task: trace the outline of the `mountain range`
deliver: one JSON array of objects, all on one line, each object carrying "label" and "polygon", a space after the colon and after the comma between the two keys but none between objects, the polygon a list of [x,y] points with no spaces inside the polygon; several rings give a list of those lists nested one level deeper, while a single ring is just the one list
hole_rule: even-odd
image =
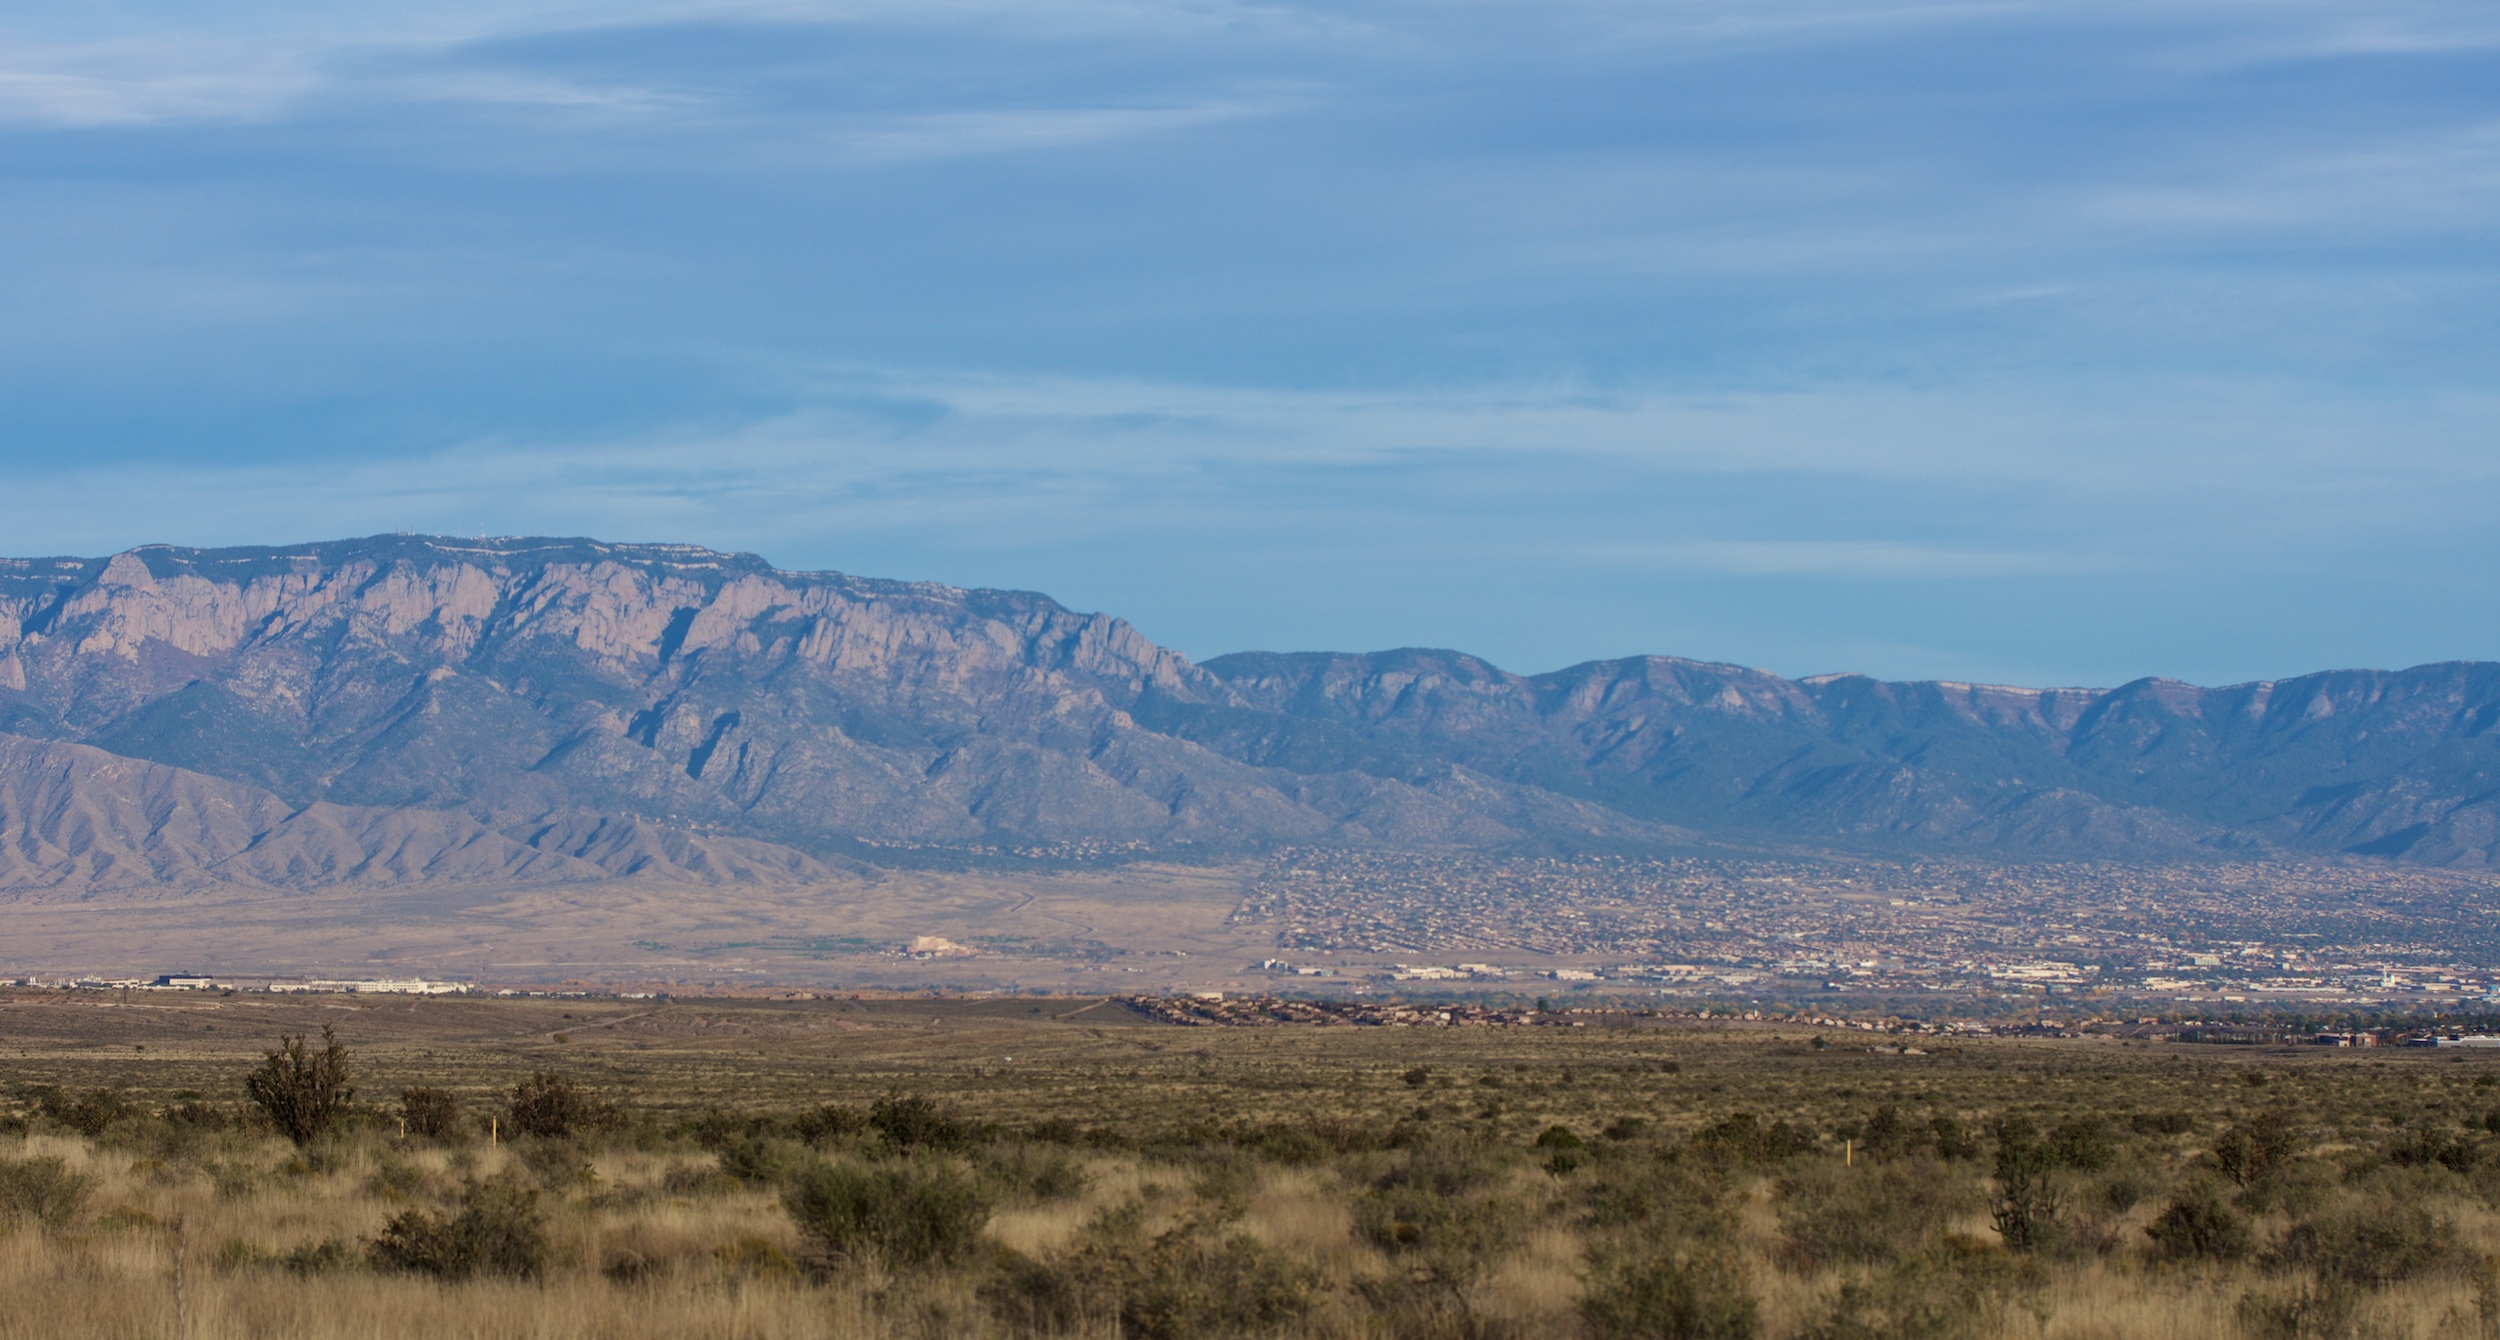
[{"label": "mountain range", "polygon": [[2465,867],[2500,864],[2500,663],[2450,663],[2206,688],[2155,678],[2108,689],[2039,689],[1823,675],[1797,680],[1736,666],[1650,655],[1519,676],[1453,650],[1232,654],[1195,664],[1114,617],[1073,612],[1037,594],[776,570],[758,557],[673,545],[395,535],[285,547],[212,549],[148,546],[103,558],[0,559],[0,889],[670,880],[707,884],[802,881],[876,862],[1247,852],[1282,844],[1638,850],[1723,845],[2159,860],[2222,852],[2327,855]]}]

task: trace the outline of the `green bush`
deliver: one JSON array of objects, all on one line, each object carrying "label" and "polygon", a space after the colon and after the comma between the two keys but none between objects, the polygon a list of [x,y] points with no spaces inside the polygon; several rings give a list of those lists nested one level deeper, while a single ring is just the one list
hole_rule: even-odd
[{"label": "green bush", "polygon": [[802,1142],[812,1145],[821,1145],[861,1135],[870,1129],[868,1114],[857,1107],[839,1104],[823,1104],[791,1121],[792,1134]]},{"label": "green bush", "polygon": [[766,1185],[780,1182],[804,1161],[798,1150],[780,1141],[756,1135],[733,1137],[721,1145],[716,1156],[720,1174],[751,1185]]},{"label": "green bush", "polygon": [[332,1026],[324,1025],[322,1049],[310,1050],[305,1035],[281,1035],[280,1043],[245,1080],[245,1093],[281,1133],[299,1146],[306,1146],[329,1131],[348,1110],[353,1100],[349,1050],[337,1041]]},{"label": "green bush", "polygon": [[378,1269],[426,1274],[452,1280],[490,1274],[534,1279],[545,1269],[551,1247],[536,1191],[508,1178],[466,1183],[450,1213],[434,1214],[412,1208],[392,1218],[381,1233],[367,1245],[368,1260]]},{"label": "green bush", "polygon": [[851,1257],[871,1252],[897,1264],[919,1264],[960,1259],[972,1249],[991,1211],[987,1195],[974,1179],[947,1161],[916,1158],[871,1164],[817,1162],[796,1172],[785,1189],[782,1201],[795,1222],[828,1256]]},{"label": "green bush", "polygon": [[952,1150],[962,1147],[970,1141],[971,1131],[940,1104],[917,1094],[889,1093],[872,1104],[867,1123],[892,1149],[907,1153],[922,1149]]},{"label": "green bush", "polygon": [[2248,1219],[2205,1188],[2180,1193],[2145,1229],[2155,1258],[2171,1262],[2236,1260],[2248,1255],[2253,1243]]},{"label": "green bush", "polygon": [[1583,1147],[1584,1141],[1567,1126],[1557,1124],[1548,1127],[1538,1135],[1534,1143],[1537,1148],[1551,1150],[1577,1150]]},{"label": "green bush", "polygon": [[1651,1124],[1648,1118],[1635,1115],[1620,1116],[1604,1128],[1600,1133],[1607,1141],[1626,1142],[1639,1139],[1647,1135]]},{"label": "green bush", "polygon": [[1041,1202],[1069,1199],[1083,1192],[1090,1179],[1084,1167],[1062,1149],[1017,1142],[993,1146],[982,1161],[982,1173],[1006,1199]]},{"label": "green bush", "polygon": [[2296,1222],[2269,1254],[2271,1262],[2281,1268],[2306,1268],[2325,1279],[2377,1287],[2463,1266],[2466,1256],[2453,1222],[2417,1204],[2375,1199],[2351,1204]]},{"label": "green bush", "polygon": [[38,1100],[38,1111],[47,1118],[89,1139],[99,1138],[113,1125],[130,1115],[132,1109],[119,1093],[111,1089],[97,1088],[75,1096],[47,1088]]},{"label": "green bush", "polygon": [[92,1175],[71,1170],[63,1159],[53,1156],[38,1156],[19,1159],[0,1159],[0,1210],[13,1218],[57,1229],[76,1219],[83,1211],[96,1183]]},{"label": "green bush", "polygon": [[1587,1183],[1586,1204],[1590,1223],[1598,1229],[1635,1229],[1652,1244],[1670,1238],[1717,1241],[1733,1232],[1735,1222],[1726,1183],[1716,1170],[1686,1161],[1648,1161]]},{"label": "green bush", "polygon": [[2223,1175],[2242,1188],[2255,1187],[2287,1169],[2293,1154],[2293,1138],[2287,1122],[2281,1113],[2270,1111],[2232,1125],[2216,1140],[2212,1153],[2215,1163]]},{"label": "green bush", "polygon": [[1738,1112],[1694,1133],[1693,1142],[1701,1151],[1712,1156],[1733,1158],[1749,1162],[1774,1162],[1817,1148],[1817,1142],[1811,1133],[1780,1119],[1764,1126],[1752,1112]]},{"label": "green bush", "polygon": [[2050,1131],[2047,1138],[2051,1156],[2057,1166],[2078,1171],[2093,1172],[2106,1168],[2113,1160],[2116,1150],[2106,1123],[2099,1116],[2087,1115],[2060,1123]]},{"label": "green bush", "polygon": [[2389,1162],[2401,1167],[2413,1168],[2437,1166],[2462,1174],[2470,1172],[2481,1160],[2483,1149],[2475,1141],[2426,1125],[2392,1144],[2384,1151]]},{"label": "green bush", "polygon": [[1903,1258],[1876,1274],[1846,1280],[1826,1301],[1820,1313],[1797,1332],[1798,1340],[1975,1340],[2004,1331],[2003,1320],[2012,1303],[2037,1296],[2043,1280],[2036,1266],[2023,1264],[2001,1252],[1950,1242],[1926,1253]]},{"label": "green bush", "polygon": [[611,1103],[557,1071],[541,1071],[514,1086],[506,1115],[509,1126],[514,1134],[563,1140],[620,1125],[624,1114]]},{"label": "green bush", "polygon": [[2172,1111],[2155,1113],[2140,1112],[2129,1115],[2128,1125],[2140,1135],[2176,1136],[2194,1129],[2196,1122],[2192,1115],[2185,1112]]},{"label": "green bush", "polygon": [[580,1147],[570,1140],[538,1138],[515,1142],[513,1147],[519,1160],[544,1189],[560,1194],[574,1187],[592,1184],[598,1179],[595,1169]]},{"label": "green bush", "polygon": [[400,1096],[400,1113],[407,1136],[430,1140],[451,1140],[461,1133],[459,1104],[454,1094],[444,1089],[412,1086],[402,1089]]},{"label": "green bush", "polygon": [[1759,1307],[1740,1269],[1723,1252],[1685,1250],[1627,1254],[1594,1253],[1580,1311],[1597,1340],[1752,1340],[1760,1326]]},{"label": "green bush", "polygon": [[1980,1145],[1962,1121],[1948,1114],[1937,1114],[1931,1118],[1929,1126],[1937,1157],[1949,1161],[1974,1160],[1980,1152]]}]

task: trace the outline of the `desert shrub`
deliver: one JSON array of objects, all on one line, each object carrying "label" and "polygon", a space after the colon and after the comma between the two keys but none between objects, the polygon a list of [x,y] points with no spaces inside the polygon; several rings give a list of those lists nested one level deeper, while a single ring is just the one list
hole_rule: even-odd
[{"label": "desert shrub", "polygon": [[1537,1136],[1533,1147],[1547,1151],[1547,1157],[1544,1165],[1549,1173],[1559,1176],[1567,1175],[1580,1167],[1585,1160],[1585,1142],[1566,1125],[1551,1125]]},{"label": "desert shrub", "polygon": [[1245,1128],[1236,1135],[1235,1143],[1238,1148],[1254,1152],[1275,1163],[1296,1167],[1315,1166],[1340,1151],[1340,1147],[1315,1123],[1283,1123],[1279,1122]]},{"label": "desert shrub", "polygon": [[1783,1120],[1763,1125],[1753,1113],[1739,1111],[1695,1132],[1694,1144],[1708,1154],[1751,1162],[1777,1161],[1815,1148],[1816,1142],[1812,1134]]},{"label": "desert shrub", "polygon": [[2128,1119],[2129,1126],[2140,1135],[2176,1136],[2194,1129],[2196,1122],[2194,1117],[2187,1112],[2171,1111],[2167,1112],[2139,1112],[2131,1114]]},{"label": "desert shrub", "polygon": [[2418,1204],[2371,1198],[2296,1222],[2269,1254],[2270,1265],[2312,1270],[2320,1277],[2374,1288],[2461,1266],[2465,1258],[2454,1223]]},{"label": "desert shrub", "polygon": [[791,1122],[792,1134],[802,1142],[812,1145],[821,1145],[862,1135],[870,1129],[869,1114],[856,1106],[827,1103],[801,1114]]},{"label": "desert shrub", "polygon": [[272,1263],[276,1258],[266,1246],[256,1240],[244,1238],[230,1238],[221,1242],[210,1257],[211,1263],[218,1269],[231,1272],[261,1267]]},{"label": "desert shrub", "polygon": [[0,1159],[0,1210],[12,1218],[56,1228],[69,1223],[82,1213],[95,1185],[94,1176],[70,1169],[64,1160],[54,1156],[37,1156],[19,1159]]},{"label": "desert shrub", "polygon": [[779,1246],[760,1236],[749,1235],[715,1247],[710,1255],[717,1265],[734,1274],[758,1278],[785,1278],[797,1275],[797,1266]]},{"label": "desert shrub", "polygon": [[672,1164],[663,1174],[660,1183],[663,1192],[682,1195],[708,1194],[736,1190],[741,1183],[721,1172],[717,1166],[688,1163]]},{"label": "desert shrub", "polygon": [[971,1250],[991,1211],[988,1197],[977,1181],[946,1160],[918,1159],[863,1164],[818,1162],[797,1171],[784,1190],[783,1203],[796,1224],[826,1255],[847,1258],[870,1252],[898,1265],[958,1260]]},{"label": "desert shrub", "polygon": [[75,1096],[46,1088],[38,1101],[38,1111],[45,1117],[89,1139],[101,1137],[110,1127],[130,1115],[130,1107],[119,1093],[111,1089],[97,1088]]},{"label": "desert shrub", "polygon": [[1990,1201],[1991,1219],[2009,1251],[2027,1254],[2052,1244],[2063,1224],[2064,1195],[2055,1175],[2059,1166],[2054,1147],[2039,1138],[2029,1122],[2009,1116],[1996,1122],[1997,1150],[1994,1169],[1994,1189]]},{"label": "desert shrub", "polygon": [[507,1121],[515,1134],[560,1140],[614,1127],[622,1122],[622,1113],[616,1106],[557,1071],[541,1071],[514,1086],[507,1110]]},{"label": "desert shrub", "polygon": [[1971,1340],[2000,1333],[2006,1312],[2013,1303],[2036,1296],[2044,1280],[2039,1271],[2002,1253],[1951,1240],[1928,1252],[1903,1258],[1877,1273],[1845,1280],[1797,1334],[1800,1340]]},{"label": "desert shrub", "polygon": [[377,1164],[364,1183],[368,1194],[387,1200],[403,1200],[427,1192],[433,1185],[433,1176],[418,1165],[398,1158],[384,1157]]},{"label": "desert shrub", "polygon": [[1948,1161],[1974,1160],[1980,1152],[1980,1145],[1963,1122],[1948,1114],[1935,1114],[1929,1122],[1929,1131],[1937,1156]]},{"label": "desert shrub", "polygon": [[345,1239],[331,1238],[300,1245],[276,1256],[273,1262],[292,1275],[307,1276],[344,1273],[362,1268],[368,1264],[366,1255],[356,1244]]},{"label": "desert shrub", "polygon": [[2151,1188],[2135,1170],[2120,1170],[2100,1180],[2093,1197],[2102,1211],[2114,1215],[2123,1215],[2145,1199],[2151,1192]]},{"label": "desert shrub", "polygon": [[2347,1340],[2360,1334],[2357,1316],[2360,1292],[2344,1280],[2331,1278],[2315,1281],[2304,1281],[2282,1292],[2249,1291],[2240,1298],[2236,1309],[2243,1332],[2253,1340]]},{"label": "desert shrub", "polygon": [[1121,1334],[1143,1340],[1197,1340],[1214,1337],[1270,1334],[1308,1313],[1314,1286],[1310,1276],[1249,1237],[1224,1232],[1220,1219],[1189,1215],[1159,1233],[1147,1233],[1144,1202],[1133,1200],[1093,1216],[1068,1249],[1042,1260],[1002,1251],[995,1274],[980,1288],[981,1298],[1001,1321],[1028,1331],[1060,1334],[1104,1321],[1116,1321]]},{"label": "desert shrub", "polygon": [[2047,1139],[2050,1155],[2057,1166],[2082,1172],[2095,1172],[2106,1168],[2113,1160],[2116,1150],[2106,1122],[2096,1116],[2087,1115],[2063,1121],[2049,1131]]},{"label": "desert shrub", "polygon": [[206,1134],[225,1130],[234,1124],[231,1115],[224,1109],[194,1098],[168,1105],[162,1112],[162,1119],[169,1128],[187,1134]]},{"label": "desert shrub", "polygon": [[1193,1222],[1159,1236],[1126,1276],[1118,1314],[1128,1334],[1154,1340],[1190,1340],[1194,1337],[1266,1334],[1308,1312],[1313,1285],[1305,1273],[1253,1239],[1239,1234],[1218,1236]]},{"label": "desert shrub", "polygon": [[2400,1167],[2415,1168],[2438,1166],[2461,1174],[2470,1172],[2481,1161],[2482,1149],[2476,1142],[2437,1128],[2425,1126],[2409,1133],[2386,1148],[2387,1161]]},{"label": "desert shrub", "polygon": [[1500,1196],[1493,1180],[1499,1170],[1495,1152],[1461,1137],[1444,1134],[1416,1141],[1354,1204],[1356,1231],[1397,1260],[1400,1270],[1388,1278],[1365,1285],[1365,1296],[1399,1334],[1471,1334],[1478,1328],[1476,1289],[1500,1255],[1517,1237],[1521,1207]]},{"label": "desert shrub", "polygon": [[521,1164],[544,1189],[560,1194],[573,1187],[593,1184],[597,1179],[595,1168],[579,1146],[570,1140],[541,1138],[516,1141],[513,1148]]},{"label": "desert shrub", "polygon": [[762,1136],[747,1135],[733,1138],[721,1145],[716,1155],[716,1165],[720,1174],[750,1185],[766,1185],[780,1182],[804,1161],[798,1150],[789,1144]]},{"label": "desert shrub", "polygon": [[1588,1219],[1595,1229],[1636,1229],[1643,1239],[1654,1243],[1673,1237],[1714,1241],[1725,1238],[1735,1227],[1726,1182],[1713,1171],[1684,1161],[1668,1162],[1650,1161],[1589,1182],[1585,1191]]},{"label": "desert shrub", "polygon": [[937,1102],[917,1094],[889,1093],[872,1103],[867,1123],[892,1149],[907,1153],[923,1149],[952,1150],[967,1144],[971,1134],[965,1124]]},{"label": "desert shrub", "polygon": [[1358,1231],[1387,1251],[1422,1249],[1441,1239],[1461,1240],[1492,1230],[1484,1218],[1472,1213],[1487,1197],[1495,1169],[1485,1150],[1459,1137],[1446,1137],[1416,1143],[1357,1201],[1355,1218]]},{"label": "desert shrub", "polygon": [[280,1132],[300,1147],[309,1144],[330,1130],[347,1111],[353,1100],[348,1049],[337,1041],[333,1029],[325,1024],[322,1034],[324,1045],[317,1051],[310,1048],[305,1035],[281,1035],[280,1043],[245,1080],[245,1093]]},{"label": "desert shrub", "polygon": [[1597,1340],[1752,1340],[1760,1328],[1759,1307],[1740,1269],[1721,1251],[1683,1249],[1634,1254],[1593,1251],[1580,1313]]},{"label": "desert shrub", "polygon": [[1778,1221],[1794,1257],[1808,1266],[1854,1263],[1881,1263],[1922,1249],[1960,1213],[1975,1206],[1976,1196],[1942,1165],[1926,1158],[1907,1158],[1854,1167],[1814,1164],[1781,1180]]},{"label": "desert shrub", "polygon": [[412,1208],[393,1217],[367,1247],[368,1260],[377,1269],[426,1274],[452,1280],[490,1274],[534,1279],[543,1271],[550,1253],[550,1242],[535,1190],[507,1177],[466,1183],[450,1211],[439,1215]]},{"label": "desert shrub", "polygon": [[412,1086],[402,1089],[400,1096],[400,1115],[408,1135],[417,1138],[437,1141],[454,1139],[461,1133],[460,1108],[456,1096],[445,1089]]},{"label": "desert shrub", "polygon": [[982,1175],[996,1187],[1003,1198],[1031,1202],[1044,1202],[1068,1199],[1081,1193],[1091,1179],[1083,1166],[1062,1149],[1016,1142],[994,1146],[982,1161]]},{"label": "desert shrub", "polygon": [[1627,1142],[1640,1139],[1648,1134],[1651,1124],[1648,1118],[1635,1115],[1624,1115],[1617,1118],[1599,1132],[1605,1139],[1616,1142]]},{"label": "desert shrub", "polygon": [[2254,1187],[2284,1171],[2292,1158],[2293,1142],[2288,1123],[2281,1113],[2269,1111],[2231,1125],[2216,1140],[2211,1154],[2220,1173],[2242,1188]]},{"label": "desert shrub", "polygon": [[2154,1258],[2172,1262],[2237,1260],[2247,1255],[2253,1246],[2249,1219],[2204,1187],[2184,1191],[2172,1200],[2145,1229]]},{"label": "desert shrub", "polygon": [[1860,1152],[1867,1158],[1879,1160],[1903,1156],[1923,1146],[1929,1134],[1905,1120],[1896,1105],[1886,1104],[1876,1109],[1853,1133]]}]

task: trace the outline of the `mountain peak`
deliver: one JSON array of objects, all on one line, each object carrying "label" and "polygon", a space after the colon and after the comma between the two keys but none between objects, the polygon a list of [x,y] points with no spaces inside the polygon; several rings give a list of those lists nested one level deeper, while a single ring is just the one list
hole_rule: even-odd
[{"label": "mountain peak", "polygon": [[690,851],[675,832],[759,845],[739,859],[786,870],[865,851],[1025,848],[1220,849],[1279,843],[1678,845],[1703,832],[1721,840],[2042,855],[2161,857],[2254,846],[2478,866],[2500,855],[2500,666],[2449,664],[2398,672],[2338,672],[2218,690],[2150,677],[2105,692],[1819,675],[1795,681],[1738,665],[1643,655],[1519,676],[1459,650],[1232,654],[1196,666],[1110,615],[1075,613],[1040,595],[781,570],[753,554],[577,538],[389,535],[299,545],[203,549],[151,544],[108,557],[0,560],[0,730],[254,788],[277,804],[433,814],[431,833],[467,825],[533,852],[589,815]]}]

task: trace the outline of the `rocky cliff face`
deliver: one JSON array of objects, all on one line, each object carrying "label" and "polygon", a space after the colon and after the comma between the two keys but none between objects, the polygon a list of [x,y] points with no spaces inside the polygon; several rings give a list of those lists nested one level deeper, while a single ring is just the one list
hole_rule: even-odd
[{"label": "rocky cliff face", "polygon": [[[1413,779],[1261,768],[1139,726],[1127,710],[1148,693],[1190,702],[1228,697],[1220,681],[1113,618],[1073,613],[1040,596],[775,571],[757,559],[683,547],[391,537],[279,550],[198,551],[151,547],[101,560],[17,560],[0,571],[0,730],[92,747],[250,786],[287,805],[452,812],[539,853],[579,858],[584,822],[676,835],[643,854],[646,869],[677,868],[689,850],[719,868],[733,838],[787,848],[782,864],[903,846],[1214,844],[1339,838],[1429,843],[1510,841],[1550,828],[1606,836],[1655,836],[1654,825],[1452,767]],[[574,877],[572,867],[522,862],[512,877]]]},{"label": "rocky cliff face", "polygon": [[2500,666],[2435,666],[2209,690],[2154,680],[2103,692],[1809,679],[1653,656],[1521,677],[1453,652],[1237,656],[1195,666],[1112,617],[1073,613],[1038,595],[777,571],[757,558],[678,546],[397,536],[286,548],[207,551],[152,546],[107,558],[0,560],[0,730],[19,738],[0,751],[0,835],[17,855],[0,884],[199,877],[302,885],[330,880],[807,879],[854,858],[910,848],[1252,846],[1277,842],[1674,844],[1698,829],[1746,838],[2033,853],[2149,855],[2240,844],[2486,865],[2500,852]]}]

